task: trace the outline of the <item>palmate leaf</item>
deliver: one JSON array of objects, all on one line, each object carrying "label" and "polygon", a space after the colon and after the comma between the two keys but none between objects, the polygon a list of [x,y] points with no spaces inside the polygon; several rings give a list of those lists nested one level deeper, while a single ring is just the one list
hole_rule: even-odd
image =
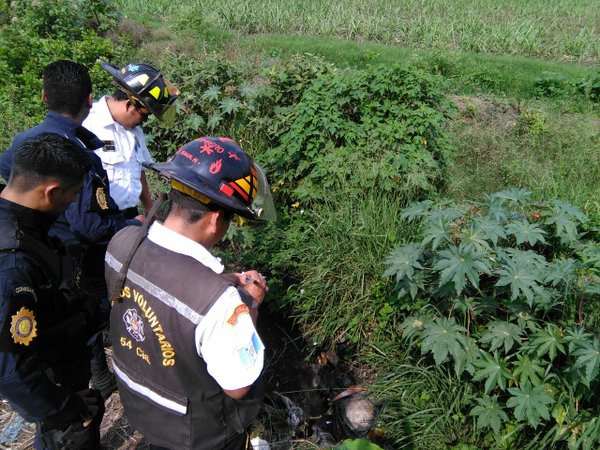
[{"label": "palmate leaf", "polygon": [[539,266],[540,262],[539,255],[534,256],[526,252],[516,251],[511,251],[507,250],[502,258],[502,266],[495,271],[499,278],[495,286],[501,287],[504,286],[510,286],[511,292],[511,301],[524,296],[529,306],[533,306],[533,302],[536,294],[540,294],[543,289],[540,283],[542,282],[542,271]]},{"label": "palmate leaf", "polygon": [[452,239],[451,234],[455,229],[453,222],[461,216],[456,211],[440,209],[435,210],[431,211],[424,229],[424,238],[421,245],[425,246],[430,245],[433,250],[435,250],[443,244],[452,244]]},{"label": "palmate leaf", "polygon": [[499,357],[495,352],[493,356],[486,352],[482,352],[483,358],[475,361],[475,365],[478,369],[473,378],[476,381],[485,380],[485,392],[486,394],[496,387],[498,387],[503,390],[506,390],[506,383],[511,377],[511,373],[508,369],[508,362],[506,359]]},{"label": "palmate leaf", "polygon": [[423,317],[413,316],[408,316],[403,322],[400,326],[400,330],[402,330],[402,338],[409,339],[415,335],[419,334],[430,321],[429,319]]},{"label": "palmate leaf", "polygon": [[578,225],[584,223],[587,219],[585,215],[576,207],[566,202],[558,200],[554,200],[551,214],[545,221],[546,225],[555,225],[556,234],[561,240],[563,242],[569,244],[575,242],[579,237],[579,233],[577,230]]},{"label": "palmate leaf", "polygon": [[385,277],[390,277],[394,276],[397,280],[401,280],[404,278],[412,279],[415,269],[422,270],[423,266],[418,261],[422,253],[422,246],[418,243],[410,243],[394,250],[390,253],[385,262],[387,268],[383,275]]},{"label": "palmate leaf", "polygon": [[556,325],[548,324],[545,328],[537,332],[532,338],[530,343],[526,345],[524,349],[527,350],[534,351],[539,359],[547,354],[551,362],[554,360],[558,352],[565,353],[565,349],[563,341],[563,337],[560,329]]},{"label": "palmate leaf", "polygon": [[592,342],[588,342],[573,352],[573,356],[577,357],[575,364],[575,368],[585,368],[585,376],[584,381],[585,385],[589,387],[590,383],[596,378],[600,369],[600,342],[595,338]]},{"label": "palmate leaf", "polygon": [[207,122],[207,127],[212,130],[213,129],[217,126],[218,126],[222,119],[222,116],[218,113],[213,113],[209,118]]},{"label": "palmate leaf", "polygon": [[547,272],[543,283],[550,284],[554,287],[563,284],[575,281],[577,266],[577,262],[570,258],[558,258],[548,265]]},{"label": "palmate leaf", "polygon": [[527,423],[536,428],[541,419],[549,420],[550,416],[550,411],[547,405],[551,405],[555,402],[553,398],[546,393],[546,385],[542,384],[534,387],[531,384],[527,383],[522,386],[508,389],[512,395],[507,402],[507,406],[514,409],[514,415],[519,420],[527,419]]},{"label": "palmate leaf", "polygon": [[436,365],[440,365],[445,361],[449,354],[455,357],[459,356],[463,346],[466,344],[466,329],[462,326],[456,323],[455,319],[452,317],[448,319],[444,317],[438,317],[434,322],[426,324],[422,332],[423,340],[421,346],[421,350],[422,354],[432,352]]},{"label": "palmate leaf", "polygon": [[474,220],[474,225],[475,229],[479,232],[482,238],[493,243],[495,245],[497,245],[499,240],[506,238],[506,233],[504,229],[500,224],[499,221],[491,217],[481,217]]},{"label": "palmate leaf", "polygon": [[467,280],[475,289],[479,289],[479,279],[480,273],[491,274],[489,259],[485,253],[472,249],[466,249],[462,244],[459,246],[452,246],[445,250],[439,252],[440,260],[434,265],[433,270],[437,272],[441,272],[440,276],[439,285],[442,286],[449,282],[453,282],[456,290],[456,295],[460,295],[465,287]]},{"label": "palmate leaf", "polygon": [[563,341],[568,344],[568,349],[569,353],[573,353],[576,349],[587,346],[591,341],[592,343],[593,336],[592,334],[585,332],[583,328],[578,326],[569,326],[565,331],[565,335]]},{"label": "palmate leaf", "polygon": [[490,351],[493,351],[503,346],[505,353],[508,353],[515,343],[521,340],[522,330],[518,325],[505,321],[494,321],[488,325],[488,331],[481,337],[480,341],[483,343],[490,343]]},{"label": "palmate leaf", "polygon": [[419,202],[415,202],[410,205],[402,211],[401,215],[401,219],[406,220],[410,223],[414,221],[419,218],[426,216],[429,212],[429,208],[433,203],[433,201],[429,200]]},{"label": "palmate leaf", "polygon": [[429,282],[428,278],[425,271],[419,271],[413,275],[412,279],[404,278],[396,281],[397,296],[399,299],[409,294],[413,300],[417,297],[419,291],[425,291]]},{"label": "palmate leaf", "polygon": [[466,337],[462,349],[458,355],[454,355],[455,360],[454,363],[454,369],[458,378],[465,370],[472,375],[475,371],[474,362],[480,358],[481,351],[478,347],[476,341],[470,337]]},{"label": "palmate leaf", "polygon": [[471,411],[469,415],[477,417],[476,425],[478,429],[489,427],[498,435],[500,431],[503,422],[509,421],[506,413],[502,410],[502,406],[498,402],[496,397],[491,397],[485,394],[483,397],[475,399],[478,404]]},{"label": "palmate leaf", "polygon": [[490,205],[501,206],[508,201],[508,202],[516,204],[524,204],[528,200],[532,193],[528,190],[515,188],[511,188],[511,189],[500,191],[489,195],[488,198]]},{"label": "palmate leaf", "polygon": [[515,236],[517,244],[518,246],[525,242],[532,246],[539,242],[546,243],[544,236],[547,233],[535,223],[530,223],[524,220],[509,223],[506,227],[507,233]]},{"label": "palmate leaf", "polygon": [[545,373],[545,369],[535,360],[532,361],[527,355],[517,355],[518,360],[514,363],[513,370],[513,377],[517,379],[519,385],[523,385],[526,383],[530,383],[533,385],[537,385],[541,383]]},{"label": "palmate leaf", "polygon": [[218,98],[220,94],[220,87],[215,85],[212,85],[207,88],[207,90],[202,94],[201,98],[204,100],[208,100],[210,101],[218,99]]},{"label": "palmate leaf", "polygon": [[466,251],[488,252],[491,248],[490,243],[486,241],[486,236],[484,232],[473,224],[471,226],[459,234],[459,238]]},{"label": "palmate leaf", "polygon": [[242,105],[242,104],[239,100],[232,98],[229,97],[224,99],[219,103],[219,107],[223,113],[227,114],[231,114],[238,110]]}]

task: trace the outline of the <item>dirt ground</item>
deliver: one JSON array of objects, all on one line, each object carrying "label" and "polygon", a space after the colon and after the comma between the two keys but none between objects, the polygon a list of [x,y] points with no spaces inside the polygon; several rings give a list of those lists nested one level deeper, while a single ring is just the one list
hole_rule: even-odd
[{"label": "dirt ground", "polygon": [[[319,351],[303,341],[289,319],[264,310],[259,319],[258,329],[266,348],[266,360],[264,372],[265,394],[264,406],[253,428],[252,437],[257,436],[267,441],[273,450],[329,448],[347,437],[354,437],[341,430],[334,415],[331,400],[340,394],[345,395],[351,392],[346,388],[363,384],[373,376],[368,369],[352,367],[340,361],[339,356],[332,351],[324,352]],[[131,429],[124,414],[118,393],[114,393],[106,402],[106,410],[101,427],[102,444],[105,450],[120,450],[143,449],[149,447],[141,434]],[[23,450],[32,448],[34,425],[26,423],[5,403],[0,403],[0,449]],[[107,352],[110,358],[110,348]]]}]

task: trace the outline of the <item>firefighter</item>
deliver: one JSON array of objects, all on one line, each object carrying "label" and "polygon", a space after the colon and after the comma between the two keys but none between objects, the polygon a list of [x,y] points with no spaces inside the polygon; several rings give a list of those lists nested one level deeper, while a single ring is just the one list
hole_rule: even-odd
[{"label": "firefighter", "polygon": [[151,166],[170,180],[170,209],[164,223],[154,222],[146,234],[143,228],[129,227],[116,234],[108,246],[105,268],[108,287],[114,299],[111,310],[111,332],[113,343],[113,366],[126,416],[134,428],[140,431],[155,448],[182,449],[244,449],[248,440],[248,428],[258,413],[262,403],[261,375],[264,357],[264,345],[255,328],[259,307],[267,290],[265,278],[255,270],[225,275],[223,264],[209,252],[224,236],[234,216],[251,219],[271,219],[273,211],[269,188],[263,172],[235,142],[228,138],[202,137],[182,146],[170,161]]},{"label": "firefighter", "polygon": [[139,214],[137,206],[140,200],[146,212],[152,208],[152,201],[142,163],[153,163],[152,158],[149,152],[141,125],[151,114],[167,125],[172,125],[175,115],[175,101],[180,93],[155,67],[142,63],[130,63],[121,68],[108,63],[101,63],[101,67],[111,74],[116,88],[111,96],[104,96],[93,104],[90,113],[82,125],[99,137],[105,145],[95,151],[100,158],[109,178],[111,195],[126,218],[133,218]]}]

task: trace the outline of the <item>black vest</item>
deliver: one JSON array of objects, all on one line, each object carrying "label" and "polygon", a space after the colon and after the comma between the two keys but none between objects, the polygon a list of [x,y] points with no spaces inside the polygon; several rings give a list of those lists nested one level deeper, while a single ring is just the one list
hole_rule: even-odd
[{"label": "black vest", "polygon": [[[197,354],[194,335],[196,326],[218,298],[230,284],[223,278],[191,257],[170,251],[146,239],[141,244],[131,261],[121,298],[111,306],[111,332],[113,343],[113,363],[126,416],[133,427],[142,433],[147,440],[153,444],[173,449],[219,449],[233,436],[244,431],[255,418],[262,404],[262,386],[257,382],[248,395],[241,400],[236,401],[227,396],[207,371],[206,364]],[[106,275],[108,291],[113,291],[118,273],[139,232],[140,227],[127,227],[115,235],[108,248],[106,259]]]}]

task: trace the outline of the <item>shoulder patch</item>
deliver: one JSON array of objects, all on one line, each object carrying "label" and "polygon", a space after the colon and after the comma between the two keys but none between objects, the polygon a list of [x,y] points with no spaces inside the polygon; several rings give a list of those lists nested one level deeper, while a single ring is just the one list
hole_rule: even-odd
[{"label": "shoulder patch", "polygon": [[233,326],[237,323],[238,317],[242,314],[249,314],[250,310],[248,306],[245,304],[239,304],[235,309],[233,313],[229,318],[227,321],[227,323]]},{"label": "shoulder patch", "polygon": [[107,210],[109,207],[107,202],[106,193],[103,187],[98,187],[96,190],[96,200],[100,209],[105,210]]},{"label": "shoulder patch", "polygon": [[[32,296],[35,302],[36,301],[37,303],[37,296],[35,291],[32,287],[28,286],[17,286],[13,288],[14,294],[14,295],[19,296],[19,295],[28,294]],[[40,287],[45,289],[45,286]]]},{"label": "shoulder patch", "polygon": [[16,344],[20,344],[28,346],[37,335],[37,323],[33,312],[23,306],[16,314],[12,316],[11,327],[10,329],[13,340]]}]

